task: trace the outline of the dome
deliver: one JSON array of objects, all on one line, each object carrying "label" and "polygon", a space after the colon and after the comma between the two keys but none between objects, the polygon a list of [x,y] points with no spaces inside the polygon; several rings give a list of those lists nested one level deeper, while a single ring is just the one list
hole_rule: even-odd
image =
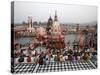
[{"label": "dome", "polygon": [[60,27],[60,26],[58,21],[54,21],[53,23],[53,27],[58,27],[56,28]]}]

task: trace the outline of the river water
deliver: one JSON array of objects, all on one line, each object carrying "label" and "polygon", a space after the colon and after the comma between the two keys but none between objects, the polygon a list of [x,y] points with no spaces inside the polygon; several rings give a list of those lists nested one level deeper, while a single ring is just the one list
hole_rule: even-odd
[{"label": "river water", "polygon": [[[30,42],[33,37],[21,37],[17,39],[16,38],[16,42],[17,42],[23,45],[28,43],[29,42]],[[65,43],[69,42],[69,40],[71,44],[75,39],[76,41],[76,34],[68,34],[64,36],[64,39]]]}]

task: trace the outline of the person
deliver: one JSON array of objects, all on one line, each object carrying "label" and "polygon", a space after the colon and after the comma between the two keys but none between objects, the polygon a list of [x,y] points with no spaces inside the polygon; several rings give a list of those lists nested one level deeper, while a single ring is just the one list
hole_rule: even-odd
[{"label": "person", "polygon": [[73,53],[73,52],[70,48],[68,51],[68,55],[72,55]]},{"label": "person", "polygon": [[24,57],[21,55],[18,60],[19,64],[20,63],[24,62]]},{"label": "person", "polygon": [[39,55],[37,55],[33,58],[35,59],[33,60],[35,64],[38,64],[39,62]]},{"label": "person", "polygon": [[20,51],[19,50],[15,50],[17,51],[14,51],[14,57],[16,58],[20,55]]},{"label": "person", "polygon": [[21,54],[24,58],[26,56],[25,51],[22,49],[20,52],[20,56]]},{"label": "person", "polygon": [[74,50],[73,55],[74,60],[77,60],[77,50]]},{"label": "person", "polygon": [[39,56],[39,65],[43,65],[43,61],[44,63],[43,58],[43,57]]},{"label": "person", "polygon": [[32,52],[32,56],[35,56],[36,55],[36,51],[34,49]]},{"label": "person", "polygon": [[85,51],[90,52],[90,49],[89,48]]},{"label": "person", "polygon": [[79,62],[81,58],[80,54],[78,57],[77,55],[77,59]]},{"label": "person", "polygon": [[63,56],[66,56],[68,53],[68,51],[64,51],[63,54]]},{"label": "person", "polygon": [[75,56],[73,54],[72,61],[75,62],[77,61]]},{"label": "person", "polygon": [[27,58],[27,62],[31,62],[32,61],[31,56],[28,56]]},{"label": "person", "polygon": [[64,60],[62,55],[60,55],[60,62],[63,62]]},{"label": "person", "polygon": [[97,52],[94,48],[92,51],[91,60],[95,62],[96,60],[97,62]]},{"label": "person", "polygon": [[85,52],[83,58],[86,62],[87,61],[90,60],[90,56],[89,52]]},{"label": "person", "polygon": [[70,48],[68,51],[68,60],[72,61],[73,59],[73,52]]},{"label": "person", "polygon": [[21,50],[20,52],[20,56],[18,60],[18,62],[24,62],[24,57],[26,56],[23,51],[25,50]]},{"label": "person", "polygon": [[77,55],[77,60],[79,61],[81,58],[81,50],[78,50]]},{"label": "person", "polygon": [[52,62],[54,62],[54,56],[52,54],[50,60]]},{"label": "person", "polygon": [[39,56],[39,64],[42,65],[44,64],[44,53],[42,51],[41,54]]},{"label": "person", "polygon": [[74,60],[73,59],[72,55],[68,55],[68,60],[70,61]]},{"label": "person", "polygon": [[46,64],[46,66],[49,62],[48,58],[45,58],[44,60],[44,64]]},{"label": "person", "polygon": [[57,55],[53,56],[55,57],[54,60],[55,61],[57,61]]},{"label": "person", "polygon": [[28,51],[29,55],[32,54],[32,51],[34,47],[33,48],[33,44],[29,44]]},{"label": "person", "polygon": [[31,53],[32,51],[33,50],[29,47],[28,49],[28,53],[29,55],[33,53]]}]

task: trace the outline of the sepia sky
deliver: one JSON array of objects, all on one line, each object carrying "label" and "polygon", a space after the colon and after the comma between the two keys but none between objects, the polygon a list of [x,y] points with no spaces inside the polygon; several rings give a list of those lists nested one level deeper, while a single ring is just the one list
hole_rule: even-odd
[{"label": "sepia sky", "polygon": [[33,18],[33,22],[35,21],[39,22],[39,21],[43,22],[47,22],[48,19],[50,15],[51,15],[51,16],[54,20],[55,10],[57,11],[58,19],[60,23],[85,23],[96,22],[97,20],[97,7],[95,6],[91,6],[75,5],[59,4],[42,3],[26,2],[21,2],[15,1],[14,8],[14,23],[22,23],[23,21],[27,22],[27,20],[28,16],[32,16]]}]

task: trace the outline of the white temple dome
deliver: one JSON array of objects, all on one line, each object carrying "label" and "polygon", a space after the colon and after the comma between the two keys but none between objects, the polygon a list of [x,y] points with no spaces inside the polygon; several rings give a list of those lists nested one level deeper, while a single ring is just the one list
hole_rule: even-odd
[{"label": "white temple dome", "polygon": [[61,30],[60,25],[58,21],[54,21],[53,24],[53,30],[60,31]]},{"label": "white temple dome", "polygon": [[53,34],[57,35],[61,35],[61,29],[60,25],[58,21],[54,21],[52,26],[52,30]]}]

